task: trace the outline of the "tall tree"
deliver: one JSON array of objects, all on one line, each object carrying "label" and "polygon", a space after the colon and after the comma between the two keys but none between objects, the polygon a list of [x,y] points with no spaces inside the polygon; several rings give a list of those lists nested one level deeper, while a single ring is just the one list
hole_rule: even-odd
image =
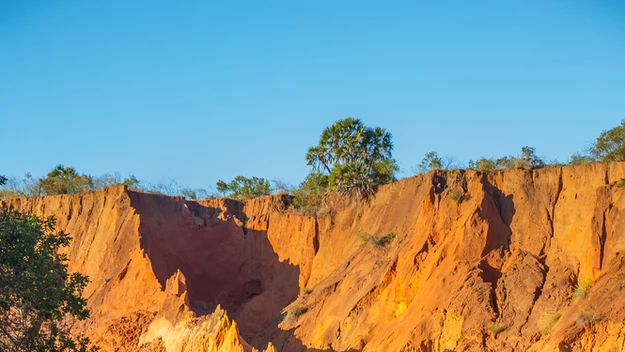
[{"label": "tall tree", "polygon": [[44,219],[15,210],[3,208],[0,211],[0,351],[35,351],[39,352],[96,351],[96,348],[90,348],[88,339],[72,334],[70,330],[72,321],[86,319],[89,315],[82,293],[88,281],[87,277],[77,273],[69,274],[67,270],[67,257],[58,250],[69,245],[71,238],[61,231],[55,231],[55,222],[53,218]]},{"label": "tall tree", "polygon": [[620,125],[608,130],[602,132],[589,151],[592,159],[604,162],[621,161],[625,161],[625,120],[623,120]]},{"label": "tall tree", "polygon": [[362,193],[363,189],[370,189],[364,192],[368,194],[373,187],[394,180],[394,175],[397,170],[396,164],[392,157],[392,135],[384,129],[379,127],[371,128],[365,126],[361,120],[349,117],[338,121],[323,130],[317,145],[310,147],[306,155],[307,164],[313,167],[313,171],[329,176],[329,186],[336,186],[341,193]]},{"label": "tall tree", "polygon": [[62,165],[58,165],[53,170],[49,172],[45,178],[40,179],[40,185],[45,195],[67,194],[71,194],[89,191],[93,189],[93,178],[88,175],[78,174],[74,168],[70,167],[66,167]]}]

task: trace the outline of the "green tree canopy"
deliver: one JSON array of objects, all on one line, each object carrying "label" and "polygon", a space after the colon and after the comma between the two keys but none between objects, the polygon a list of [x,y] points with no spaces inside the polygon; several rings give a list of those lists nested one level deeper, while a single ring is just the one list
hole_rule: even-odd
[{"label": "green tree canopy", "polygon": [[4,208],[0,210],[0,351],[36,351],[40,352],[73,351],[95,351],[95,348],[90,348],[88,339],[70,333],[71,321],[86,319],[89,315],[82,293],[88,281],[87,277],[77,273],[69,274],[67,270],[67,257],[59,253],[59,249],[69,245],[71,238],[61,231],[55,231],[55,222],[53,218],[44,219],[15,210]]},{"label": "green tree canopy", "polygon": [[44,194],[47,195],[68,194],[72,194],[90,191],[94,189],[94,182],[91,176],[83,174],[78,174],[74,168],[70,167],[66,167],[62,165],[58,165],[53,170],[49,172],[45,178],[40,178],[40,184]]},{"label": "green tree canopy", "polygon": [[602,132],[589,151],[592,159],[604,162],[625,161],[625,120],[623,120],[620,125],[608,130]]},{"label": "green tree canopy", "polygon": [[217,191],[229,197],[240,200],[258,197],[271,194],[271,188],[270,183],[267,179],[255,177],[248,178],[243,176],[236,176],[233,180],[227,183],[222,180],[219,180],[216,185]]},{"label": "green tree canopy", "polygon": [[368,128],[358,119],[349,117],[338,121],[323,131],[316,146],[310,147],[306,155],[307,164],[313,167],[313,171],[329,176],[329,187],[336,186],[338,191],[343,194],[358,194],[369,193],[375,186],[393,181],[397,166],[392,157],[392,135],[381,127]]}]

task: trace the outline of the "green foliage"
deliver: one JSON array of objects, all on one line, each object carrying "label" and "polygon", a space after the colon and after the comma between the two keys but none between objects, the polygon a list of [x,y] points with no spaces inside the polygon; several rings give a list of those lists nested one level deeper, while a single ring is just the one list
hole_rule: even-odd
[{"label": "green foliage", "polygon": [[314,171],[329,176],[329,187],[335,187],[339,193],[345,196],[354,196],[367,197],[374,193],[377,186],[395,180],[395,173],[398,169],[395,162],[392,158],[392,135],[382,128],[378,127],[372,128],[366,127],[359,119],[347,118],[338,121],[323,131],[320,137],[318,145],[309,148],[306,156],[307,164],[313,167]]},{"label": "green foliage", "polygon": [[552,329],[562,316],[562,312],[560,311],[556,311],[554,312],[547,312],[541,315],[538,321],[538,326],[541,332],[545,333]]},{"label": "green foliage", "polygon": [[480,171],[491,171],[496,169],[497,168],[496,163],[494,160],[485,158],[484,157],[476,161],[470,160],[468,164],[468,168]]},{"label": "green foliage", "polygon": [[522,148],[521,154],[516,158],[514,163],[516,168],[529,169],[545,167],[545,162],[540,158],[536,155],[536,150],[534,147],[524,146]]},{"label": "green foliage", "polygon": [[86,319],[89,314],[82,293],[88,281],[87,277],[77,273],[69,274],[67,270],[67,256],[59,253],[60,249],[68,246],[71,240],[69,236],[61,231],[55,232],[55,222],[53,218],[44,219],[5,208],[0,210],[0,351],[95,351],[95,348],[88,348],[89,341],[81,336],[71,335],[70,330],[72,321]]},{"label": "green foliage", "polygon": [[[517,156],[506,156],[496,159],[481,158],[477,162],[469,161],[468,168],[483,171],[489,171],[497,169],[506,169],[515,168],[528,169],[541,168],[547,166],[547,164],[544,160],[537,156],[535,148],[527,146],[521,148],[521,153]],[[552,164],[558,164],[556,160]]]},{"label": "green foliage", "polygon": [[362,242],[370,245],[375,248],[380,249],[384,248],[388,244],[397,236],[391,232],[387,234],[382,236],[374,236],[366,233],[358,236]]},{"label": "green foliage", "polygon": [[494,161],[496,169],[507,169],[514,168],[515,166],[515,157],[509,156],[505,156],[500,158],[499,158]]},{"label": "green foliage", "polygon": [[302,290],[302,295],[305,296],[306,296],[312,293],[314,291],[310,288],[307,287]]},{"label": "green foliage", "polygon": [[2,185],[6,184],[6,183],[8,180],[5,176],[1,175],[0,176],[0,185]]},{"label": "green foliage", "polygon": [[506,329],[506,327],[497,323],[490,323],[488,327],[488,331],[495,336],[502,332]]},{"label": "green foliage", "polygon": [[625,161],[625,120],[623,120],[620,125],[609,130],[603,131],[589,150],[589,157],[595,160],[604,162]]},{"label": "green foliage", "polygon": [[74,168],[70,167],[66,167],[62,165],[59,165],[49,172],[45,178],[40,179],[40,183],[43,193],[47,195],[68,194],[72,194],[91,191],[95,188],[93,179],[91,176],[83,174],[78,174]]},{"label": "green foliage", "polygon": [[316,216],[320,215],[320,211],[322,208],[329,183],[329,177],[319,172],[312,171],[314,172],[309,173],[303,182],[299,186],[299,188],[293,191],[294,197],[292,203],[294,210],[303,213],[307,215]]},{"label": "green foliage", "polygon": [[233,180],[228,183],[221,180],[218,181],[216,187],[217,191],[231,198],[240,200],[254,198],[271,194],[271,187],[269,181],[263,178],[253,177],[249,178],[242,176],[236,176]]},{"label": "green foliage", "polygon": [[625,179],[621,179],[617,184],[617,187],[621,188],[625,187]]},{"label": "green foliage", "polygon": [[587,297],[587,292],[590,287],[592,283],[591,279],[584,282],[584,283],[576,285],[572,294],[573,298],[576,300]]},{"label": "green foliage", "polygon": [[571,156],[569,163],[571,165],[582,165],[590,163],[594,161],[592,157],[588,155],[584,155],[580,153],[576,153]]},{"label": "green foliage", "polygon": [[450,197],[453,201],[457,203],[461,203],[464,199],[464,193],[462,190],[458,188],[453,188],[450,193]]}]

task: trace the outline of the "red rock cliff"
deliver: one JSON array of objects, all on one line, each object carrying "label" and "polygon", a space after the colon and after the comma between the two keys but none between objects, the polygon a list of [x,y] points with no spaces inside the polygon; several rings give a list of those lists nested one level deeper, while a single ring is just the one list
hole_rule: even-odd
[{"label": "red rock cliff", "polygon": [[[68,250],[71,270],[86,274],[92,279],[85,292],[93,316],[81,328],[105,351],[246,351],[266,349],[276,351],[625,351],[625,239],[624,230],[625,190],[616,185],[625,175],[625,163],[615,163],[525,171],[509,170],[498,172],[435,172],[385,185],[369,203],[337,203],[329,215],[317,219],[289,212],[287,197],[274,196],[242,202],[227,200],[192,202],[177,198],[131,192],[119,187],[96,193],[10,200],[7,204],[41,215],[56,215],[59,227],[75,238]],[[383,249],[364,244],[357,234],[383,235],[392,232],[397,236]],[[450,195],[452,189],[464,189],[464,199],[457,203]],[[589,287],[585,295],[572,296],[575,286]]]}]

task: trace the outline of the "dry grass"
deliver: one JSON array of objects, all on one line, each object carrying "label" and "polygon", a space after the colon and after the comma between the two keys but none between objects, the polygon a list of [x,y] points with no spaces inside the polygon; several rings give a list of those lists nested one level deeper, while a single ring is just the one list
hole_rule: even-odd
[{"label": "dry grass", "polygon": [[549,312],[543,313],[539,319],[538,324],[539,328],[542,333],[545,333],[551,330],[559,320],[562,316],[562,312],[560,311],[556,311],[554,312]]},{"label": "dry grass", "polygon": [[365,243],[369,244],[373,247],[378,249],[382,249],[383,248],[393,240],[396,236],[394,233],[391,232],[387,234],[382,236],[373,236],[369,234],[359,235],[358,237]]},{"label": "dry grass", "polygon": [[455,188],[451,190],[450,195],[451,199],[455,202],[459,204],[460,203],[464,200],[465,196],[463,191],[457,188]]},{"label": "dry grass", "polygon": [[575,324],[578,326],[585,326],[586,324],[593,323],[601,321],[603,317],[593,312],[586,311],[582,311],[576,320]]},{"label": "dry grass", "polygon": [[307,312],[309,308],[298,305],[292,305],[287,309],[286,314],[284,319],[287,323],[292,324],[294,324],[299,318],[301,316]]}]

